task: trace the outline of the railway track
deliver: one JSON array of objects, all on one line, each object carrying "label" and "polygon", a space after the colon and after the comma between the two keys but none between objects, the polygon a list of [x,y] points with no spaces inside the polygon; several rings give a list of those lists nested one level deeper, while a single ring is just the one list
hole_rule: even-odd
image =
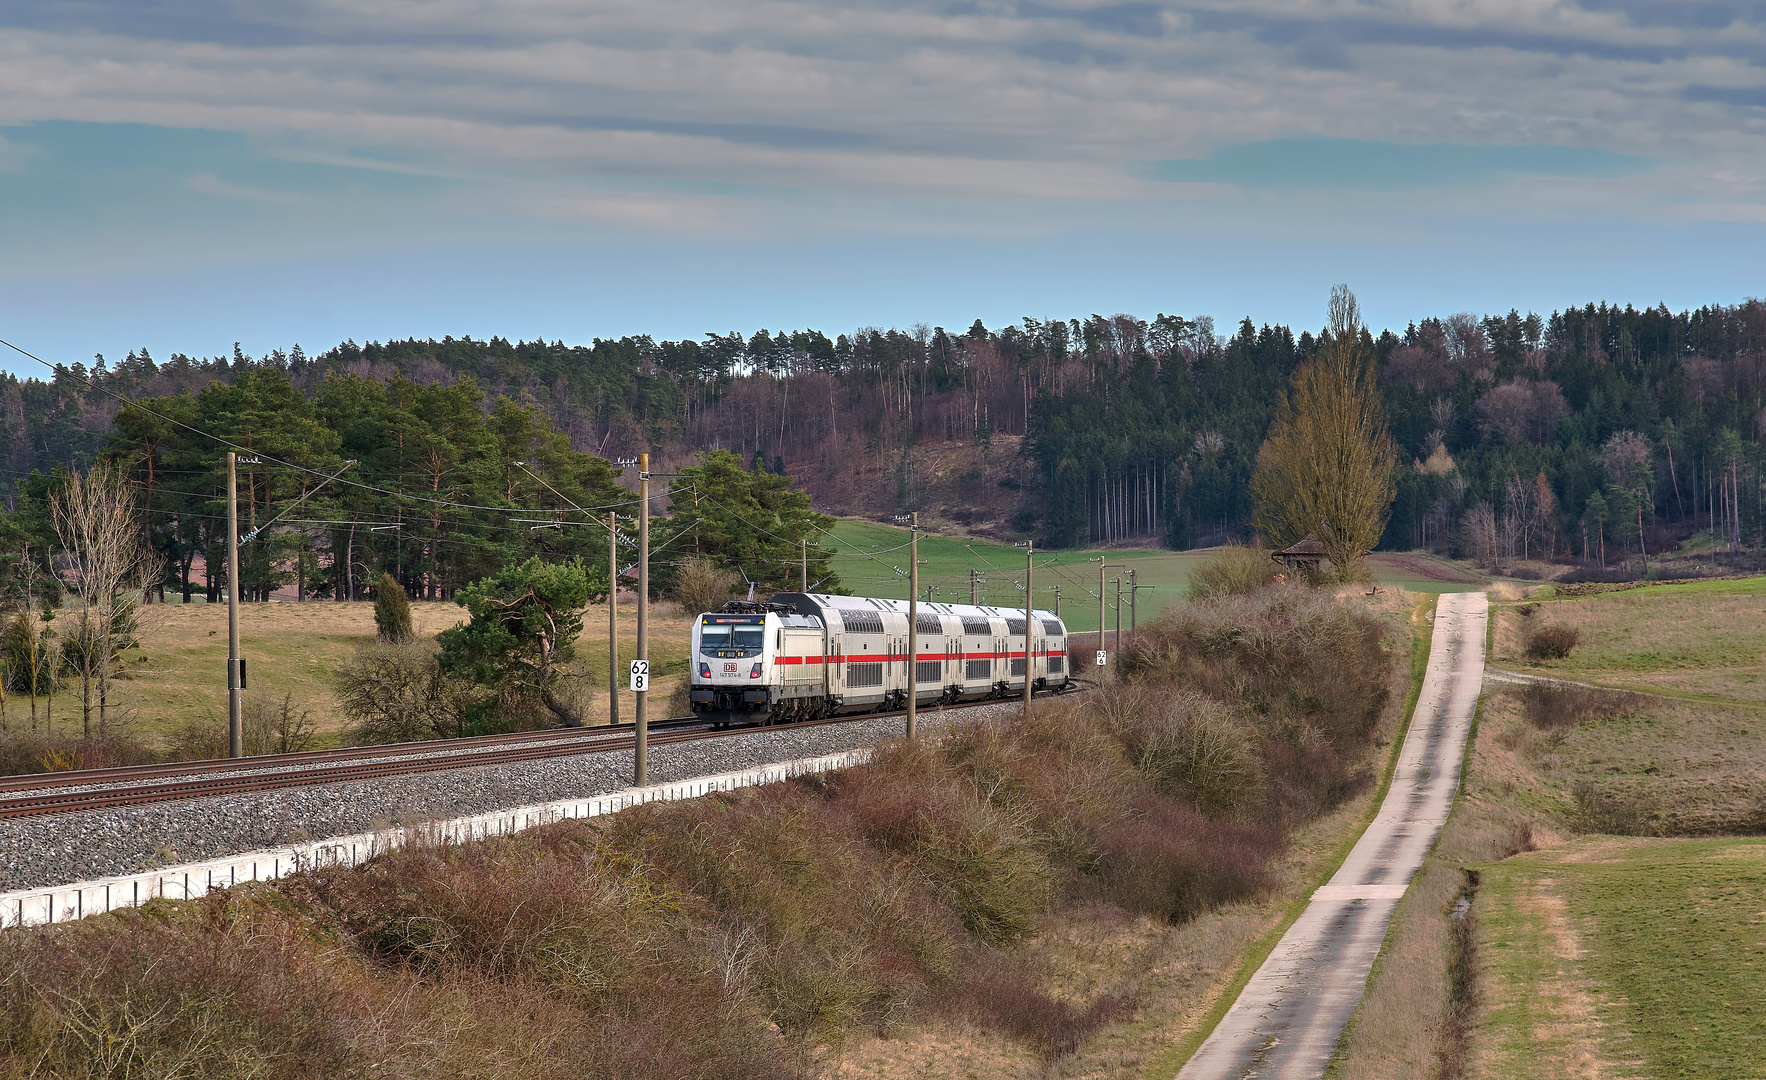
[{"label": "railway track", "polygon": [[[0,819],[100,810],[210,796],[240,794],[632,749],[636,742],[632,724],[581,729],[561,729],[256,757],[0,777]],[[649,745],[656,746],[745,733],[784,731],[905,715],[904,710],[843,716],[785,724],[716,730],[698,717],[669,718],[649,724]]]}]

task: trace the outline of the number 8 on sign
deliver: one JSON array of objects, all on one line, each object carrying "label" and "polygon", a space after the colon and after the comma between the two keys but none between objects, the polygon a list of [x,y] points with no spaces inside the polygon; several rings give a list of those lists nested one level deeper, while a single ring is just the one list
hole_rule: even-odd
[{"label": "number 8 on sign", "polygon": [[630,687],[633,692],[647,692],[649,680],[648,660],[633,660],[630,664]]},{"label": "number 8 on sign", "polygon": [[1095,656],[1095,666],[1102,667],[1106,665],[1107,659],[1106,651],[1101,649],[1096,651]]}]

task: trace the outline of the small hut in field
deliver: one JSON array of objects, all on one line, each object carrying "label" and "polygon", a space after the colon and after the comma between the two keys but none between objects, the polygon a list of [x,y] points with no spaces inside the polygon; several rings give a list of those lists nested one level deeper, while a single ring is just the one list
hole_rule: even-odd
[{"label": "small hut in field", "polygon": [[1302,574],[1309,580],[1319,578],[1326,558],[1326,548],[1314,533],[1309,533],[1303,539],[1288,547],[1271,553],[1274,561],[1281,563],[1288,574]]}]

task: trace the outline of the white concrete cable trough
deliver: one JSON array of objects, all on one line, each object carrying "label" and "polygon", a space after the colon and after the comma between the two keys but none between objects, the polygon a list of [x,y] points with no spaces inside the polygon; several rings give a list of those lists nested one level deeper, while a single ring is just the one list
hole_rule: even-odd
[{"label": "white concrete cable trough", "polygon": [[355,865],[419,838],[427,842],[466,842],[507,835],[552,822],[611,814],[643,803],[689,799],[863,764],[872,756],[867,747],[575,799],[566,799],[360,834],[325,839],[103,879],[0,893],[0,929],[62,923],[159,899],[197,899],[211,891],[251,881],[272,880],[291,873],[322,866]]},{"label": "white concrete cable trough", "polygon": [[1387,793],[1376,816],[1333,877],[1319,889],[1208,1037],[1178,1074],[1178,1080],[1316,1080],[1323,1077],[1364,988],[1394,911],[1447,820],[1457,792],[1467,739],[1481,689],[1488,601],[1484,593],[1448,593],[1438,600],[1431,650],[1418,701]]}]

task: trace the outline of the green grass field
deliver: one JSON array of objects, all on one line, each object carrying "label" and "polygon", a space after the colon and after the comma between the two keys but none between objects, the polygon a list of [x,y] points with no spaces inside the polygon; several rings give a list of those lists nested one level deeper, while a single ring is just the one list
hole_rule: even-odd
[{"label": "green grass field", "polygon": [[[1658,840],[1591,837],[1557,849],[1485,865],[1479,899],[1482,955],[1490,1001],[1479,1035],[1488,1055],[1475,1075],[1630,1075],[1757,1078],[1766,1055],[1766,931],[1760,910],[1766,893],[1766,842],[1760,839]],[[1586,1071],[1572,1074],[1550,1066],[1579,1059]]]},{"label": "green grass field", "polygon": [[[1071,631],[1098,630],[1098,558],[1107,558],[1106,619],[1114,630],[1116,617],[1116,577],[1130,567],[1141,589],[1134,620],[1148,620],[1186,595],[1191,571],[1210,556],[1211,549],[1184,551],[1134,548],[1038,552],[1036,559],[1036,607],[1054,610],[1059,587],[1061,615]],[[968,603],[971,569],[986,579],[978,588],[981,603],[1008,606],[1023,605],[1024,549],[999,544],[922,533],[919,546],[921,595],[937,601]],[[832,565],[844,586],[854,594],[901,599],[908,597],[908,529],[843,518],[834,525]],[[1478,581],[1455,566],[1424,556],[1379,554],[1372,559],[1375,577],[1382,585],[1420,592],[1455,591],[1478,587]],[[1130,625],[1127,584],[1123,588],[1123,627]]]},{"label": "green grass field", "polygon": [[[1548,599],[1540,605],[1534,621],[1570,625],[1580,632],[1580,642],[1569,658],[1527,666],[1553,675],[1628,688],[1681,695],[1715,701],[1766,702],[1766,576],[1746,579],[1665,584],[1583,597]],[[1520,664],[1518,635],[1499,633],[1496,660]],[[1514,619],[1512,605],[1502,618]]]},{"label": "green grass field", "polygon": [[[1130,549],[1115,551],[1054,551],[1035,555],[1036,607],[1053,611],[1058,587],[1062,617],[1072,631],[1097,630],[1098,557],[1108,555],[1108,620],[1114,629],[1116,596],[1114,580],[1121,572],[1114,564],[1134,568],[1140,590],[1135,619],[1153,619],[1164,606],[1184,596],[1190,569],[1207,557],[1206,551],[1177,552],[1152,549]],[[1022,606],[1025,550],[999,544],[922,533],[919,545],[921,595],[939,602],[969,602],[971,569],[985,579],[978,587],[980,603],[1004,606]],[[843,518],[834,525],[833,566],[844,586],[855,594],[904,599],[908,596],[909,533],[906,529]],[[1129,622],[1127,583],[1123,588],[1124,626]]]}]

